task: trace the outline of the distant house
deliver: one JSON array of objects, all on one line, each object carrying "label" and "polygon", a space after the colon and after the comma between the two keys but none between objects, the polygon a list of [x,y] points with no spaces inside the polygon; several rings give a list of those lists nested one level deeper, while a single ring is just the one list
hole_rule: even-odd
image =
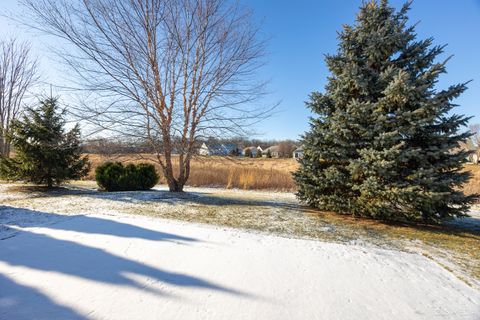
[{"label": "distant house", "polygon": [[479,149],[474,145],[470,142],[469,141],[467,142],[460,142],[458,143],[458,147],[453,149],[452,152],[457,152],[461,150],[468,152],[467,158],[467,162],[475,164],[479,164],[480,158]]},{"label": "distant house", "polygon": [[477,152],[472,154],[470,157],[470,161],[474,164],[479,164],[480,162],[479,152],[477,150]]},{"label": "distant house", "polygon": [[210,156],[222,156],[235,155],[239,155],[241,154],[241,150],[239,149],[238,145],[234,144],[211,144],[207,145],[206,143],[203,143],[199,149],[198,151],[199,155]]},{"label": "distant house", "polygon": [[271,146],[265,149],[263,153],[265,155],[266,155],[270,152],[271,157],[276,158],[278,158],[280,156],[279,151],[280,149],[278,145],[274,145],[276,146]]},{"label": "distant house", "polygon": [[261,152],[263,154],[264,151],[263,150],[260,146],[255,147],[251,146],[253,147],[248,147],[243,149],[242,154],[244,156],[250,152],[250,153],[252,157],[256,157],[258,152]]},{"label": "distant house", "polygon": [[298,148],[293,151],[293,158],[298,159],[303,158],[304,152],[304,150],[303,146],[302,146]]}]

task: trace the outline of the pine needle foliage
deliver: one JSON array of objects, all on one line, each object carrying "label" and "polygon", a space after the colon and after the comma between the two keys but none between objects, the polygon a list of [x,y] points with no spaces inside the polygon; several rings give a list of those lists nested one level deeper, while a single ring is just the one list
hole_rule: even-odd
[{"label": "pine needle foliage", "polygon": [[407,16],[411,2],[406,3],[398,12],[386,0],[365,2],[361,7],[354,25],[346,25],[340,33],[337,54],[326,56],[326,62],[331,74],[323,93],[313,92],[307,106],[317,115],[311,121],[311,129],[303,136],[304,154],[300,168],[294,175],[299,188],[298,197],[306,203],[320,209],[376,219],[436,223],[455,216],[464,216],[476,196],[465,196],[459,189],[469,178],[469,173],[460,171],[468,154],[458,148],[458,143],[467,139],[470,134],[460,132],[470,118],[452,112],[456,105],[452,102],[467,89],[467,83],[453,85],[443,91],[436,88],[439,77],[446,72],[446,61],[437,61],[446,47],[433,45],[433,38],[418,40],[414,26],[409,26]]},{"label": "pine needle foliage", "polygon": [[87,157],[83,157],[81,153],[80,130],[78,125],[69,131],[65,131],[65,111],[60,110],[57,98],[50,98],[40,101],[38,108],[28,108],[21,120],[15,121],[12,125],[12,129],[9,135],[9,139],[14,149],[15,154],[14,158],[0,158],[0,175],[9,180],[31,182],[37,184],[46,185],[50,188],[67,180],[78,179],[88,174],[90,166]]}]

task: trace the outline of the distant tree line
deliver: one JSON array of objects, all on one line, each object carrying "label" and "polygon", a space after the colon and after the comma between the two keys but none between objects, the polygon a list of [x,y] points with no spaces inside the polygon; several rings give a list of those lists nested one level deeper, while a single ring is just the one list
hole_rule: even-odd
[{"label": "distant tree line", "polygon": [[135,139],[135,140],[120,139],[110,138],[99,138],[95,139],[91,139],[87,140],[82,143],[83,151],[90,154],[97,154],[107,156],[122,154],[132,154],[153,153],[154,151],[152,147],[145,141]]},{"label": "distant tree line", "polygon": [[[151,146],[148,141],[139,139],[120,139],[116,137],[102,138],[85,140],[82,144],[83,149],[85,153],[102,155],[107,156],[111,156],[121,154],[145,154],[154,153],[155,151]],[[233,138],[227,138],[223,139],[210,137],[210,138],[197,140],[195,144],[197,150],[204,142],[208,145],[219,144],[235,144],[242,148],[250,147],[251,146],[260,147],[264,150],[272,146],[278,146],[278,156],[282,158],[291,158],[293,150],[300,145],[298,142],[293,140],[278,140],[248,139],[239,137]],[[175,155],[175,147],[179,142],[174,139],[172,143],[173,147],[173,152]],[[231,156],[237,156],[240,154],[231,154]],[[266,150],[264,155],[267,156]]]}]

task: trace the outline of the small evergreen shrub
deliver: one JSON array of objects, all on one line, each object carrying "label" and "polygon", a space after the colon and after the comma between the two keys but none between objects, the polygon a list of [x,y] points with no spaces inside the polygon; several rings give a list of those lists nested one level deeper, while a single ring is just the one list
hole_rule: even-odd
[{"label": "small evergreen shrub", "polygon": [[124,191],[147,190],[155,186],[159,179],[159,177],[153,165],[142,163],[137,165],[129,164],[126,166],[118,162],[107,162],[96,168],[96,180],[101,189],[108,191]]},{"label": "small evergreen shrub", "polygon": [[15,154],[12,158],[0,157],[0,178],[11,181],[23,181],[46,186],[51,188],[62,183],[67,180],[79,179],[87,175],[90,169],[88,157],[82,155],[81,140],[81,132],[78,124],[70,130],[66,131],[66,111],[61,109],[57,98],[49,98],[39,102],[39,106],[26,109],[22,117],[13,121],[10,129],[6,133],[6,137],[15,150]]},{"label": "small evergreen shrub", "polygon": [[141,188],[141,190],[146,190],[150,189],[158,183],[159,179],[159,177],[153,165],[144,163],[141,163],[136,166],[136,171],[138,180],[138,184]]}]

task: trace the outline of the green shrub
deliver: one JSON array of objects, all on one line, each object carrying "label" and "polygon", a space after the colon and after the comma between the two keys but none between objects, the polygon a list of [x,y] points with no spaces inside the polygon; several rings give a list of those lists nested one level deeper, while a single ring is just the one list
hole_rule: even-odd
[{"label": "green shrub", "polygon": [[80,129],[77,125],[69,131],[65,130],[66,120],[65,110],[61,111],[57,98],[50,98],[39,102],[39,106],[34,108],[27,108],[22,118],[13,121],[5,137],[14,149],[16,154],[11,158],[7,157],[0,157],[0,177],[6,180],[30,182],[36,184],[43,184],[50,188],[67,180],[78,179],[88,174],[90,167],[88,157],[82,155],[80,135]]},{"label": "green shrub", "polygon": [[96,168],[96,180],[101,189],[108,191],[124,191],[147,190],[152,188],[158,182],[159,178],[153,165],[142,163],[137,165],[131,164],[124,166],[118,162],[107,162]]},{"label": "green shrub", "polygon": [[137,172],[138,182],[141,187],[141,190],[146,190],[150,189],[158,183],[159,179],[159,178],[158,174],[157,174],[154,166],[150,164],[141,163],[137,165]]}]

